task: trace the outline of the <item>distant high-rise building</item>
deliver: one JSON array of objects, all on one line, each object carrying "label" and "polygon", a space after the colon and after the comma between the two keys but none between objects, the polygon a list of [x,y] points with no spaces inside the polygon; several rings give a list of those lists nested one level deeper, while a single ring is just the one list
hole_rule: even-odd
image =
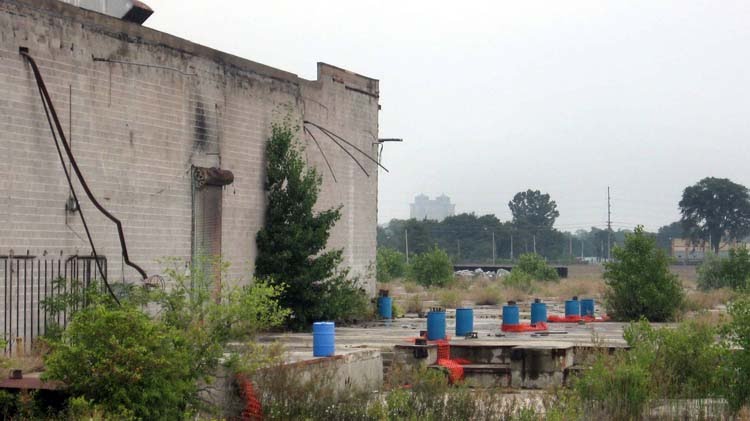
[{"label": "distant high-rise building", "polygon": [[410,217],[419,220],[427,219],[432,220],[441,221],[446,218],[455,214],[455,204],[452,204],[449,197],[445,195],[441,195],[434,199],[430,199],[427,195],[421,194],[415,197],[414,202],[410,206]]}]

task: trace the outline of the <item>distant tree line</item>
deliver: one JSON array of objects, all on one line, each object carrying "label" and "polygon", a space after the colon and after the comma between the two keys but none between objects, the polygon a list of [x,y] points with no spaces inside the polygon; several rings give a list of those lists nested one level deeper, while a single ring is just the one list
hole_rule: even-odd
[{"label": "distant tree line", "polygon": [[423,253],[435,247],[445,250],[454,263],[491,263],[494,259],[495,263],[509,262],[526,253],[536,253],[551,261],[573,261],[581,256],[603,258],[607,256],[608,235],[611,248],[624,239],[624,231],[609,232],[594,227],[589,231],[581,230],[575,233],[563,232],[554,228],[555,221],[559,215],[555,201],[538,190],[527,190],[516,194],[508,204],[513,216],[512,221],[501,221],[493,214],[478,216],[473,213],[465,213],[449,217],[440,222],[432,220],[392,220],[387,225],[378,227],[378,245],[406,253],[408,236],[408,250],[410,255]]},{"label": "distant tree line", "polygon": [[[462,213],[440,221],[411,219],[407,220],[392,219],[388,224],[378,227],[377,235],[378,247],[385,247],[405,253],[407,234],[410,255],[423,253],[436,246],[446,251],[454,263],[492,263],[493,232],[494,235],[496,263],[507,263],[511,261],[511,237],[513,237],[513,261],[517,260],[521,254],[534,252],[534,241],[536,245],[536,252],[550,261],[565,262],[580,260],[581,255],[588,258],[603,259],[607,257],[607,230],[593,227],[589,230],[579,230],[574,233],[560,231],[553,228],[537,231],[532,233],[517,226],[511,221],[501,221],[493,214],[478,216],[473,213]],[[617,244],[622,244],[627,230],[613,231],[610,241],[612,249]]]},{"label": "distant tree line", "polygon": [[[473,213],[465,213],[449,217],[440,222],[432,220],[394,220],[378,228],[377,237],[378,245],[406,253],[406,236],[410,255],[424,253],[436,246],[446,251],[454,263],[489,263],[493,261],[493,244],[495,263],[514,261],[522,254],[535,252],[550,261],[569,262],[584,258],[605,259],[608,255],[608,250],[624,243],[626,234],[632,231],[623,229],[610,231],[604,228],[592,227],[588,230],[579,230],[573,233],[560,231],[553,227],[559,214],[555,201],[538,190],[528,190],[516,194],[508,204],[513,216],[512,221],[501,221],[493,214],[478,216]],[[653,236],[659,248],[670,251],[672,239],[685,238],[695,243],[706,242],[717,252],[721,241],[740,240],[750,234],[750,194],[746,187],[726,179],[708,177],[684,189],[679,205],[681,219],[658,229],[656,233],[641,232],[643,236]]]}]

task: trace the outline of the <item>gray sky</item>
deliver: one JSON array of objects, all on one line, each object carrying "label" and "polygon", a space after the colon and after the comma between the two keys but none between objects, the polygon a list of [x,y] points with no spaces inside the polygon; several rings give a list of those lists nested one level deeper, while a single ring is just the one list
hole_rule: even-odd
[{"label": "gray sky", "polygon": [[380,137],[404,137],[405,144],[386,144],[383,162],[392,172],[380,174],[379,221],[408,217],[409,204],[418,193],[450,196],[459,212],[494,213],[502,220],[511,218],[507,203],[516,192],[530,188],[550,193],[561,213],[556,226],[564,231],[603,225],[606,220],[606,188],[611,185],[614,228],[631,227],[638,222],[653,230],[680,217],[676,208],[683,188],[706,176],[726,177],[749,186],[750,110],[750,2],[743,0],[477,1],[463,2],[413,1],[292,0],[252,1],[145,0],[155,11],[147,26],[312,79],[319,60],[381,80]]}]

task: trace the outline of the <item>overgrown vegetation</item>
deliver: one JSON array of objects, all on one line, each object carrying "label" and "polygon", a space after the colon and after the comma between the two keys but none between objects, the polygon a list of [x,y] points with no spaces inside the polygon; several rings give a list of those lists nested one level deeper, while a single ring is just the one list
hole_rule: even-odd
[{"label": "overgrown vegetation", "polygon": [[415,256],[409,268],[409,277],[418,283],[424,286],[444,286],[453,280],[454,275],[453,268],[450,258],[444,250],[434,247],[433,249]]},{"label": "overgrown vegetation", "polygon": [[727,287],[737,290],[745,289],[749,286],[750,276],[750,253],[745,246],[730,249],[728,258],[722,259],[714,254],[707,254],[704,261],[698,269],[698,287],[705,290]]},{"label": "overgrown vegetation", "polygon": [[53,345],[52,351],[46,359],[46,377],[64,382],[72,395],[93,402],[107,413],[117,418],[160,419],[182,419],[196,407],[198,373],[190,369],[196,364],[185,332],[178,331],[167,324],[150,319],[146,314],[129,304],[117,307],[102,303],[87,307],[76,314],[64,333],[61,340]]},{"label": "overgrown vegetation", "polygon": [[527,253],[521,255],[517,264],[513,269],[513,271],[522,271],[530,275],[533,279],[541,281],[555,281],[559,280],[559,276],[555,268],[549,266],[543,257],[535,253]]},{"label": "overgrown vegetation", "polygon": [[[544,416],[542,412],[520,400],[509,398],[502,394],[484,390],[471,388],[467,384],[450,385],[445,374],[439,371],[425,368],[407,370],[399,366],[394,367],[386,381],[385,390],[378,393],[367,392],[354,385],[344,388],[336,388],[337,380],[329,374],[321,373],[305,374],[297,368],[288,366],[276,366],[255,374],[266,420],[287,420],[296,419],[313,420],[370,421],[403,420],[447,421],[464,420],[541,420]],[[565,410],[555,408],[556,401],[552,399],[542,403],[551,419],[564,419]]]},{"label": "overgrown vegetation", "polygon": [[388,282],[395,278],[400,278],[405,276],[407,267],[406,262],[405,255],[398,251],[386,247],[382,247],[377,249],[377,282]]},{"label": "overgrown vegetation", "polygon": [[592,355],[591,368],[574,382],[573,391],[592,418],[625,420],[640,419],[646,416],[646,412],[652,405],[666,399],[671,400],[690,399],[709,405],[712,398],[720,398],[726,395],[723,385],[726,373],[720,369],[728,356],[728,350],[715,340],[716,329],[696,323],[685,323],[674,329],[666,328],[654,329],[646,320],[629,325],[625,330],[625,337],[631,349],[619,351],[612,356],[603,352]]},{"label": "overgrown vegetation", "polygon": [[299,129],[286,120],[272,125],[272,134],[266,146],[266,178],[267,204],[264,227],[257,234],[256,241],[258,249],[255,272],[257,277],[265,279],[273,285],[284,287],[280,300],[281,305],[292,310],[292,317],[286,320],[288,326],[295,329],[308,329],[315,320],[343,320],[362,317],[368,310],[368,301],[364,292],[357,284],[356,280],[349,279],[349,271],[340,269],[342,261],[342,250],[325,250],[331,229],[341,216],[340,209],[330,209],[315,213],[313,208],[317,201],[322,179],[313,167],[308,167],[301,155],[296,135]]},{"label": "overgrown vegetation", "polygon": [[[103,419],[182,419],[201,411],[211,411],[211,407],[200,399],[200,387],[212,383],[229,340],[249,340],[256,332],[281,325],[290,313],[278,304],[281,289],[258,280],[250,285],[234,287],[229,284],[217,289],[212,271],[204,273],[201,268],[227,268],[220,261],[205,265],[195,261],[186,272],[184,263],[173,261],[166,271],[169,290],[148,291],[140,287],[132,287],[121,297],[119,306],[94,286],[58,296],[46,304],[51,308],[62,308],[62,303],[79,301],[87,304],[74,314],[67,328],[58,338],[48,338],[49,353],[45,356],[46,378],[65,382],[71,394],[68,405],[74,413],[101,414]],[[222,279],[228,280],[225,270]]]},{"label": "overgrown vegetation", "polygon": [[513,269],[511,273],[502,277],[501,279],[504,286],[518,290],[528,294],[532,293],[534,289],[533,284],[533,277],[528,273],[524,271]]},{"label": "overgrown vegetation", "polygon": [[732,320],[724,327],[722,331],[732,351],[728,357],[728,362],[726,370],[725,386],[728,392],[726,397],[732,410],[736,412],[746,405],[750,404],[750,296],[746,295],[730,303],[729,312]]},{"label": "overgrown vegetation", "polygon": [[614,260],[606,263],[604,276],[607,287],[605,294],[608,313],[614,320],[636,320],[643,318],[653,321],[667,321],[674,320],[683,305],[684,295],[677,277],[669,271],[669,258],[663,250],[658,248],[653,237],[645,233],[642,226],[635,228],[634,234],[627,235],[623,247],[614,247],[613,254]]}]

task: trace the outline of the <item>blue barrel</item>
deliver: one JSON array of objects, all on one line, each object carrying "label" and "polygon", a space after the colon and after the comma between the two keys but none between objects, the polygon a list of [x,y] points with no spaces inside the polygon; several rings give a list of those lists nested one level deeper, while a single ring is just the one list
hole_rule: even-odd
[{"label": "blue barrel", "polygon": [[427,340],[437,340],[446,338],[446,314],[444,310],[433,310],[428,313],[427,318]]},{"label": "blue barrel", "polygon": [[383,319],[392,319],[392,297],[386,297],[382,296],[378,298],[378,312],[379,316]]},{"label": "blue barrel", "polygon": [[517,305],[513,301],[509,301],[507,305],[503,306],[502,311],[502,325],[518,325],[520,322],[519,309]]},{"label": "blue barrel", "polygon": [[572,316],[581,316],[581,311],[580,300],[579,302],[576,296],[571,300],[565,300],[565,317]]},{"label": "blue barrel", "polygon": [[595,303],[594,299],[583,299],[581,301],[580,300],[581,316],[589,316],[593,317],[594,315],[595,307]]},{"label": "blue barrel", "polygon": [[546,303],[541,302],[541,300],[537,299],[531,305],[531,324],[536,324],[542,322],[547,323],[547,308]]},{"label": "blue barrel", "polygon": [[456,326],[455,330],[456,336],[465,336],[473,331],[473,308],[458,308],[456,311]]},{"label": "blue barrel", "polygon": [[313,357],[324,357],[333,356],[335,353],[335,326],[334,322],[315,322],[313,325]]}]

